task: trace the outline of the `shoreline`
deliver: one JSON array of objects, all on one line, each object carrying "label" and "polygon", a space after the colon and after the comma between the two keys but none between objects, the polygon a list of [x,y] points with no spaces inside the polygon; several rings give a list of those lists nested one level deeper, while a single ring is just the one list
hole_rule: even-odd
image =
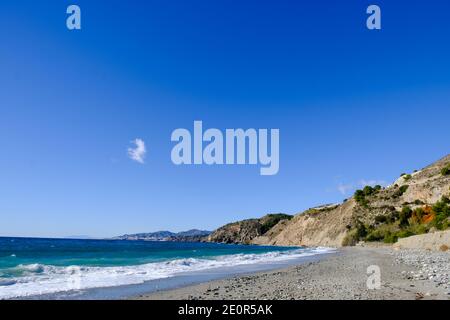
[{"label": "shoreline", "polygon": [[[351,247],[338,249],[336,254],[328,255],[321,259],[279,269],[235,276],[219,280],[215,280],[168,290],[163,290],[131,297],[132,300],[284,300],[353,300],[418,300],[425,299],[450,300],[449,270],[450,266],[450,254],[443,252],[433,252],[422,250],[396,250],[391,247]],[[366,283],[368,279],[367,268],[374,265],[379,266],[381,274],[381,285],[379,289],[369,290]]]},{"label": "shoreline", "polygon": [[[143,281],[144,282],[107,286],[89,287],[85,288],[13,297],[7,297],[2,299],[24,300],[120,300],[164,290],[170,290],[204,283],[217,280],[227,279],[232,277],[263,272],[267,272],[317,260],[325,258],[326,256],[335,254],[336,250],[325,248],[305,248],[297,252],[296,247],[292,247],[294,251],[290,250],[284,251],[269,251],[264,254],[252,254],[254,253],[243,254],[244,260],[238,254],[226,255],[222,256],[232,260],[230,264],[226,263],[228,259],[211,260],[219,263],[219,266],[213,264],[210,268],[204,268],[181,271],[175,271],[171,275]],[[191,261],[172,260],[159,263],[165,268],[166,265],[170,267],[184,266],[184,263],[191,264]],[[284,252],[288,252],[288,254],[281,254]],[[235,259],[236,264],[232,263]],[[177,261],[177,264],[172,264]]]}]

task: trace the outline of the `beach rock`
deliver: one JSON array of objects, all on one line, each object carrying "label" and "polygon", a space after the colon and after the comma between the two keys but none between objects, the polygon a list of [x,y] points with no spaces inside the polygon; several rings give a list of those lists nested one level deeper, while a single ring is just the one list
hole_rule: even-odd
[{"label": "beach rock", "polygon": [[[450,246],[450,230],[445,231],[437,232],[425,234],[420,235],[412,236],[405,238],[399,239],[397,243],[394,244],[394,248],[407,249],[424,249],[436,251],[447,251],[440,249],[444,246]],[[427,266],[425,263],[425,267]]]}]

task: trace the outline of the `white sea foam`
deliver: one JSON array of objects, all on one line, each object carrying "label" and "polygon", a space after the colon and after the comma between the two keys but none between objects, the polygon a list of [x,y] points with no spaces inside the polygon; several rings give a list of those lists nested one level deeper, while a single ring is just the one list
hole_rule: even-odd
[{"label": "white sea foam", "polygon": [[261,263],[268,263],[281,262],[286,260],[333,252],[328,248],[317,248],[313,249],[305,249],[271,252],[263,254],[242,254],[219,256],[212,259],[203,259],[191,258],[129,266],[101,267],[75,266],[61,267],[37,264],[21,265],[16,267],[24,276],[3,280],[0,284],[0,299],[5,299],[55,293],[74,290],[80,290],[93,288],[140,284],[146,281],[171,277],[180,273],[206,270],[223,267],[228,267]]}]

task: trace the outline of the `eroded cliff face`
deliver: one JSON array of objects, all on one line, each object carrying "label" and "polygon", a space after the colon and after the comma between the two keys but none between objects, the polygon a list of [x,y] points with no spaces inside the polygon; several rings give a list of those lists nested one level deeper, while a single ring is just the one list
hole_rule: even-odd
[{"label": "eroded cliff face", "polygon": [[344,240],[348,234],[359,224],[371,226],[377,224],[377,217],[390,215],[401,210],[405,206],[409,206],[412,210],[418,207],[431,206],[437,202],[444,196],[450,197],[450,175],[442,173],[445,168],[450,166],[450,154],[437,162],[419,171],[409,174],[405,174],[391,185],[359,198],[352,197],[347,201],[340,205],[311,209],[297,215],[291,220],[279,231],[271,237],[253,239],[253,243],[261,244],[282,245],[327,246],[339,247],[346,244]]},{"label": "eroded cliff face", "polygon": [[[320,208],[314,208],[297,215],[288,223],[284,227],[280,232],[268,240],[265,244],[284,246],[298,245],[305,246],[325,246],[336,247],[341,245],[344,238],[352,221],[353,212],[356,205],[355,201],[352,199],[340,205]],[[257,238],[253,243],[261,243]]]},{"label": "eroded cliff face", "polygon": [[250,219],[228,224],[216,230],[210,235],[207,238],[206,242],[212,242],[232,244],[249,244],[253,238],[261,235],[260,225],[257,219]]},{"label": "eroded cliff face", "polygon": [[287,221],[293,217],[285,214],[269,214],[259,219],[249,219],[228,224],[216,230],[210,235],[206,239],[207,242],[246,244],[251,244],[253,239],[264,235],[276,226],[279,222]]},{"label": "eroded cliff face", "polygon": [[256,219],[247,220],[228,225],[218,229],[209,237],[208,241],[235,243],[278,245],[327,246],[336,247],[355,244],[348,241],[349,234],[355,231],[359,224],[372,227],[379,225],[382,217],[388,218],[397,215],[405,205],[413,209],[420,207],[431,206],[440,200],[443,196],[450,197],[450,176],[444,168],[450,169],[450,154],[446,157],[423,169],[410,174],[403,175],[391,185],[385,188],[377,188],[360,191],[358,195],[352,197],[343,203],[335,205],[328,205],[310,209],[296,215],[291,219],[282,219],[269,230],[263,232],[259,229],[260,221]]}]

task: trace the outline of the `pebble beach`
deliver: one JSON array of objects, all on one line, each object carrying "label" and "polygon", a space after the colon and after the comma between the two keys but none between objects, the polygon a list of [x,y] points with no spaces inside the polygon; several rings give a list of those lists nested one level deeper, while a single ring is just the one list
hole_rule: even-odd
[{"label": "pebble beach", "polygon": [[[227,279],[208,282],[181,288],[141,295],[133,298],[149,300],[159,299],[180,300],[184,299],[193,300],[235,300],[239,299],[250,300],[258,299],[305,300],[404,300],[450,300],[450,252],[434,252],[423,250],[392,249],[391,247],[354,247],[339,249],[338,253],[320,260],[278,270],[234,277]],[[376,289],[369,289],[367,283],[369,275],[366,269],[370,266],[379,266],[381,285]]]}]

